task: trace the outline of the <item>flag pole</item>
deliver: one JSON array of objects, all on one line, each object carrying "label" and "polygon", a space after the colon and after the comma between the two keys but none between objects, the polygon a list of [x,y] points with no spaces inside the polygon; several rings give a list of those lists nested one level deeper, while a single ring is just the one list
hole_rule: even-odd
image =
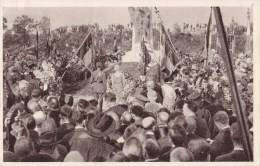
[{"label": "flag pole", "polygon": [[243,140],[244,149],[249,160],[253,162],[253,150],[251,146],[250,139],[249,130],[246,117],[242,109],[242,108],[239,95],[234,72],[232,62],[232,58],[230,55],[225,29],[223,24],[221,12],[219,7],[213,7],[214,14],[215,16],[217,29],[219,36],[219,40],[221,45],[221,49],[222,57],[226,66],[227,70],[227,75],[229,79],[229,82],[232,93],[234,105],[234,111],[237,115],[240,127]]}]

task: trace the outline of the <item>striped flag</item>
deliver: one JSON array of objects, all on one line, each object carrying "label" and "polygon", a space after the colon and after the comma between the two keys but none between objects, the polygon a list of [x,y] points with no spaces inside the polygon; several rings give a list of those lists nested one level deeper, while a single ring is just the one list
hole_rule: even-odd
[{"label": "striped flag", "polygon": [[171,74],[175,68],[174,65],[178,63],[179,60],[176,54],[176,52],[173,47],[172,49],[172,44],[166,33],[167,33],[163,25],[161,24],[161,42],[161,46],[160,46],[163,57],[162,55],[162,62],[161,66],[162,70],[163,68],[167,69],[170,76]]},{"label": "striped flag", "polygon": [[93,71],[94,67],[94,53],[93,44],[92,33],[90,32],[86,37],[76,52],[76,55],[81,59],[82,59],[83,62],[85,66],[86,67],[91,71]]}]

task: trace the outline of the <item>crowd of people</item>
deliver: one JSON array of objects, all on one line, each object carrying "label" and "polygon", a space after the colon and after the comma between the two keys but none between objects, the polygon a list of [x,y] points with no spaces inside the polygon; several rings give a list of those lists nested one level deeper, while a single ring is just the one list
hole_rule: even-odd
[{"label": "crowd of people", "polygon": [[[243,146],[243,140],[237,117],[234,109],[226,70],[220,57],[216,52],[212,52],[208,65],[203,65],[200,61],[196,62],[189,54],[183,54],[180,61],[170,73],[163,70],[159,73],[159,77],[153,78],[141,75],[137,81],[132,76],[122,71],[119,63],[110,62],[109,68],[100,62],[96,63],[96,70],[92,73],[91,88],[91,93],[79,98],[72,94],[65,94],[65,90],[57,83],[69,65],[62,64],[62,55],[45,58],[41,55],[36,56],[32,51],[26,55],[22,51],[4,56],[4,63],[6,64],[4,82],[4,147],[3,158],[5,162],[102,162],[106,161],[117,162],[156,162],[201,161],[249,161]],[[253,133],[253,68],[251,55],[239,54],[234,57],[235,71],[237,78],[237,84],[242,104],[250,131],[251,137]],[[75,63],[81,62],[74,59]]]}]

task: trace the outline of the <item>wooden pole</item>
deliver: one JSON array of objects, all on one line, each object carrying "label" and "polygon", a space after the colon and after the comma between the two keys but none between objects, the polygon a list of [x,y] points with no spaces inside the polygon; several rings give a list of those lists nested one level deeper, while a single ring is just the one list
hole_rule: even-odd
[{"label": "wooden pole", "polygon": [[250,139],[249,130],[246,117],[242,109],[242,108],[238,92],[238,88],[237,88],[235,76],[232,64],[232,58],[230,55],[226,34],[222,19],[221,12],[219,7],[213,7],[213,9],[216,21],[217,30],[219,35],[219,39],[221,46],[221,54],[227,69],[227,75],[229,79],[229,84],[232,91],[233,100],[234,104],[234,110],[238,118],[239,123],[241,131],[241,135],[243,139],[244,147],[244,149],[250,161],[253,161],[253,151],[250,143]]}]

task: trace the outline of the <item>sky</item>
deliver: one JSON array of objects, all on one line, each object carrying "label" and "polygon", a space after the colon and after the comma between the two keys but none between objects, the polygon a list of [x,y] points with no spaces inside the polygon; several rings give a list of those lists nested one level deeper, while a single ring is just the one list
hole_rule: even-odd
[{"label": "sky", "polygon": [[[97,22],[101,28],[107,27],[108,24],[115,24],[119,23],[125,25],[126,25],[130,22],[130,18],[127,7],[23,7],[4,7],[3,10],[3,16],[7,18],[8,22],[8,28],[12,28],[13,21],[17,16],[21,16],[22,14],[27,15],[35,20],[40,20],[44,16],[50,17],[51,23],[51,29],[66,25],[69,26],[74,25],[91,24]],[[175,23],[182,25],[182,23],[190,23],[194,24],[199,23],[207,23],[209,18],[210,11],[210,7],[158,7],[161,17],[164,22],[166,28],[172,28]],[[247,11],[248,7],[221,7],[222,15],[224,24],[227,25],[231,22],[232,16],[234,19],[238,24],[246,26],[247,22]],[[251,12],[252,14],[252,8],[250,8]],[[156,15],[153,13],[153,17]],[[252,15],[251,18],[252,21]]]}]

